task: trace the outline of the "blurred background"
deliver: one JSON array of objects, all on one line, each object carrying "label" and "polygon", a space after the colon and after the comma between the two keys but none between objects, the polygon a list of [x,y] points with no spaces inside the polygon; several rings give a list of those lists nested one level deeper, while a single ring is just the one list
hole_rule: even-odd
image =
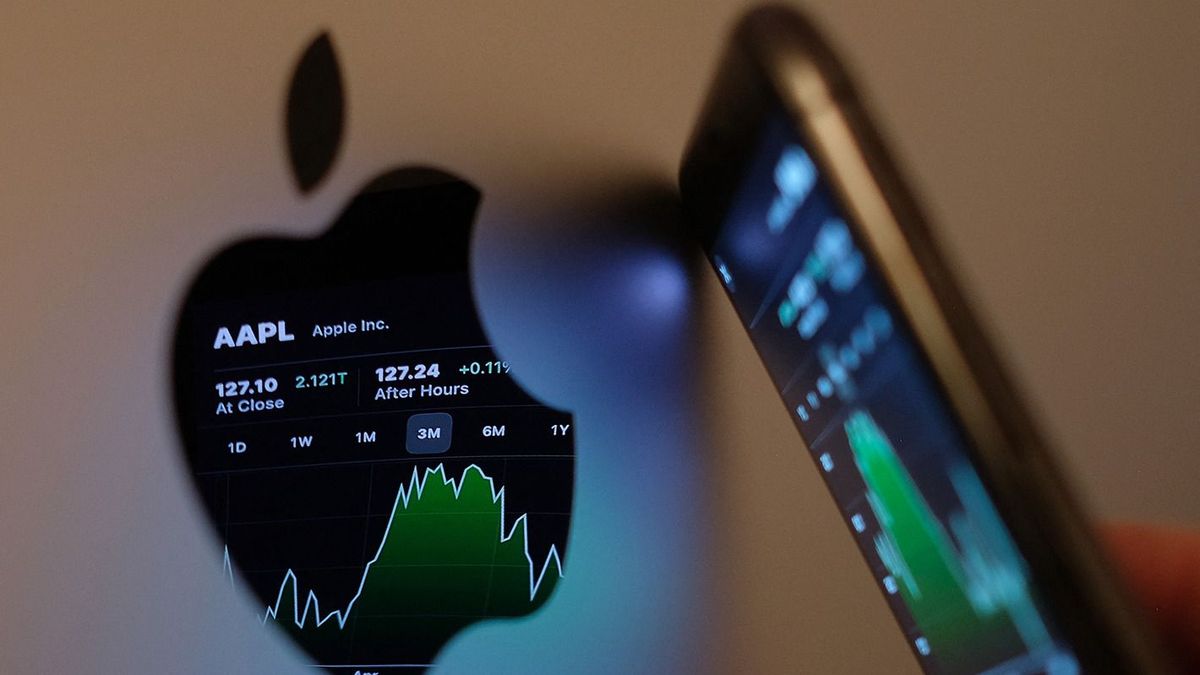
[{"label": "blurred background", "polygon": [[[0,25],[0,302],[4,318],[0,426],[0,671],[278,672],[305,663],[282,638],[258,629],[253,603],[221,585],[220,555],[186,482],[171,412],[167,365],[175,308],[197,266],[229,238],[261,232],[317,233],[369,177],[396,164],[432,162],[469,178],[485,192],[473,260],[481,310],[502,354],[537,366],[517,374],[531,391],[576,413],[578,473],[568,576],[544,611],[525,621],[478,626],[453,641],[441,658],[445,671],[703,671],[894,672],[916,666],[740,327],[696,251],[681,243],[673,199],[675,170],[738,2],[670,3],[260,3],[246,7],[204,2],[6,7]],[[1095,516],[1199,524],[1200,284],[1200,117],[1200,4],[1184,2],[930,3],[811,2],[805,5],[846,58],[977,308]],[[282,99],[295,58],[318,30],[330,30],[341,60],[349,102],[346,144],[328,181],[307,198],[294,191],[283,149]]]}]

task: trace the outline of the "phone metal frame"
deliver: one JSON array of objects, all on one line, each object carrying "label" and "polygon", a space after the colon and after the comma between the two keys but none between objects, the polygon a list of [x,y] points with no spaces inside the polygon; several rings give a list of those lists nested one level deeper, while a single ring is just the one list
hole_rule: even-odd
[{"label": "phone metal frame", "polygon": [[973,460],[1030,568],[1034,585],[1086,672],[1174,672],[1096,544],[1091,527],[973,317],[935,243],[934,238],[833,52],[810,22],[790,9],[767,7],[750,12],[739,24],[727,48],[684,160],[679,179],[686,213],[708,251],[722,223],[766,115],[781,105],[791,114],[814,159],[826,177],[915,336],[974,451]]}]

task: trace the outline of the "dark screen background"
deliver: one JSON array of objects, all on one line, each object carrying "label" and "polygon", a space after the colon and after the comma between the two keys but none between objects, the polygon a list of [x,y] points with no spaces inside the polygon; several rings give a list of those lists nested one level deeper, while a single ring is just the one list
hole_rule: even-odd
[{"label": "dark screen background", "polygon": [[205,268],[181,316],[175,363],[177,407],[192,476],[224,549],[229,585],[251,590],[260,604],[263,629],[289,633],[317,666],[344,673],[424,670],[453,635],[484,619],[524,616],[540,608],[562,579],[574,489],[574,424],[571,414],[545,405],[522,390],[493,349],[480,323],[467,270],[468,245],[478,194],[464,182],[442,181],[417,189],[392,186],[386,176],[352,202],[327,234],[312,241],[254,239],[230,247]]}]

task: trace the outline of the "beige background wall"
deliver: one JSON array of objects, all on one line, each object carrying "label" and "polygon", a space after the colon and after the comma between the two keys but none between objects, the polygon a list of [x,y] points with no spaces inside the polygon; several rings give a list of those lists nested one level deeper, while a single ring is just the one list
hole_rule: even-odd
[{"label": "beige background wall", "polygon": [[[632,176],[670,182],[735,2],[328,4],[290,2],[241,6],[213,3],[5,7],[0,25],[0,357],[0,603],[0,671],[118,671],[137,666],[203,672],[219,668],[276,670],[285,646],[267,652],[237,625],[211,625],[229,612],[204,576],[209,554],[167,450],[173,445],[163,367],[173,305],[191,268],[222,241],[258,222],[295,232],[317,231],[365,177],[398,161],[435,161],[473,177],[494,200],[483,215],[518,213],[525,203],[572,226],[572,194]],[[944,3],[813,2],[810,7],[849,60],[903,166],[908,169],[968,289],[1090,505],[1099,516],[1200,522],[1200,356],[1200,226],[1200,87],[1200,4],[1185,2]],[[705,279],[697,292],[714,310],[704,338],[715,354],[709,403],[727,411],[704,454],[722,490],[713,594],[718,634],[696,663],[828,673],[886,669],[908,658],[809,464],[782,450],[794,442],[790,425],[728,313],[720,316],[716,285]],[[340,49],[351,103],[347,144],[330,181],[310,200],[295,196],[281,156],[280,88],[300,47],[320,27],[330,27]],[[165,599],[180,588],[200,606],[186,620]],[[217,631],[227,650],[204,650],[194,639],[197,630]],[[765,491],[791,474],[804,489]]]}]

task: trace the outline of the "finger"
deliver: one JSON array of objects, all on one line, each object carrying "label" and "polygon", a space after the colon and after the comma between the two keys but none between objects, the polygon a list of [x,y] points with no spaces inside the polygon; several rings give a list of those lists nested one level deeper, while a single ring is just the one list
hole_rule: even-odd
[{"label": "finger", "polygon": [[1123,573],[1132,592],[1171,649],[1183,659],[1189,672],[1200,670],[1200,534],[1180,528],[1154,525],[1122,523],[1104,526],[1102,533],[1119,571]]}]

